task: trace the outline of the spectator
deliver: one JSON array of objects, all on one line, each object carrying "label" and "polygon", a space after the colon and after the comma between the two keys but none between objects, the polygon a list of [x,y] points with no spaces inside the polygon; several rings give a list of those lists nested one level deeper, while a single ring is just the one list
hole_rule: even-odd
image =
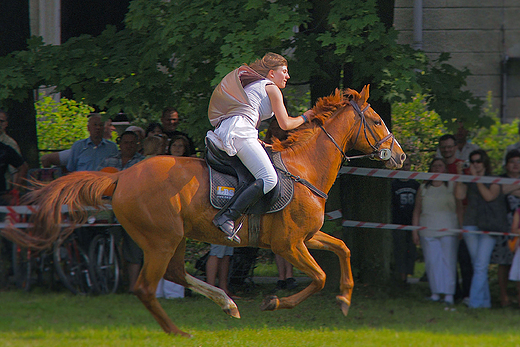
[{"label": "spectator", "polygon": [[138,152],[142,154],[143,152],[143,141],[146,136],[145,130],[143,128],[136,126],[128,126],[125,131],[131,131],[135,133],[138,137]]},{"label": "spectator", "polygon": [[180,121],[179,115],[177,110],[173,108],[169,107],[164,110],[162,114],[161,121],[164,133],[171,139],[175,135],[182,135],[186,137],[189,141],[189,145],[190,153],[195,154],[196,152],[195,147],[190,137],[186,134],[182,132],[177,130],[177,126],[179,125]]},{"label": "spectator", "polygon": [[236,298],[231,293],[228,288],[228,279],[229,271],[230,259],[233,254],[233,247],[225,246],[221,245],[211,244],[210,252],[208,258],[206,265],[206,282],[211,285],[216,286],[217,278],[218,274],[218,287],[222,289],[226,294],[232,298]]},{"label": "spectator", "polygon": [[110,118],[106,120],[104,124],[104,133],[103,138],[107,139],[108,140],[112,140],[113,133],[116,132],[116,129],[114,125],[112,124],[113,120]]},{"label": "spectator", "polygon": [[[40,158],[41,163],[42,167],[46,168],[53,166],[59,166],[66,167],[71,153],[71,149],[67,149],[57,152],[47,153]],[[116,130],[115,126],[112,123],[112,119],[108,119],[104,124],[103,138],[107,140],[112,140],[112,135]]]},{"label": "spectator", "polygon": [[[465,128],[462,122],[458,122],[458,127],[457,132],[454,137],[456,144],[456,148],[455,157],[460,160],[467,161],[469,160],[469,154],[473,151],[479,149],[479,145],[468,143],[467,140],[468,131]],[[439,148],[437,151],[436,156],[441,157],[442,155]]]},{"label": "spectator", "polygon": [[128,168],[132,166],[138,162],[144,159],[143,155],[137,152],[138,146],[138,136],[135,132],[131,131],[126,131],[118,138],[118,142],[120,149],[120,151],[114,155],[106,158],[102,161],[97,169],[100,170],[106,167],[113,167],[121,171]]},{"label": "spectator", "polygon": [[278,273],[278,279],[277,284],[273,291],[273,293],[279,290],[291,290],[297,287],[298,285],[293,275],[293,265],[281,256],[275,253],[275,259],[277,267]]},{"label": "spectator", "polygon": [[[404,179],[392,180],[392,185],[391,189],[392,195],[392,223],[402,225],[412,225],[413,212],[415,205],[415,198],[420,185],[416,180]],[[396,272],[399,276],[400,284],[406,284],[408,275],[413,275],[416,256],[416,246],[413,240],[412,232],[401,230],[394,230],[392,233],[393,239],[395,266]],[[402,171],[408,171],[411,169],[411,160],[408,156],[403,164]]]},{"label": "spectator", "polygon": [[[6,173],[11,166],[17,173],[14,177],[14,184],[22,184],[22,178],[27,176],[28,165],[17,151],[3,142],[0,142],[0,205],[5,206],[12,206],[18,203],[17,197],[14,193],[14,189],[9,192],[7,184]],[[12,264],[11,253],[12,243],[8,241],[4,238],[0,236],[0,265],[4,271],[0,271],[6,274],[12,270],[12,265],[8,268],[3,266],[7,264]],[[4,120],[5,122],[0,122],[0,126],[5,132],[6,123],[6,114],[2,112],[0,115],[0,120]],[[3,288],[5,283],[7,283],[7,276],[0,276],[0,287]]]},{"label": "spectator", "polygon": [[[507,153],[511,152],[513,150],[519,150],[520,152],[520,141],[508,146],[507,146],[503,156],[504,159],[503,162],[504,167],[506,164],[506,160]],[[520,136],[520,121],[518,124],[518,133]]]},{"label": "spectator", "polygon": [[[21,152],[19,146],[16,141],[7,134],[8,120],[8,115],[6,111],[0,109],[0,142],[5,144],[11,147],[21,156]],[[10,181],[18,181],[18,177],[16,177],[17,173],[17,169],[13,166],[9,166],[7,171],[6,171],[4,176],[6,181],[6,187],[10,189]]]},{"label": "spectator", "polygon": [[[453,305],[456,286],[456,266],[458,242],[458,238],[455,233],[448,231],[435,231],[427,230],[413,231],[414,242],[422,246],[427,274],[432,294],[429,300],[434,301],[440,301],[440,295],[444,293],[444,302],[449,305]],[[459,225],[456,211],[461,204],[455,199],[453,182],[434,181],[422,183],[417,194],[413,214],[413,225],[426,227],[434,229],[456,229]],[[434,158],[430,164],[430,173],[446,173],[446,165],[442,158]]]},{"label": "spectator", "polygon": [[[467,198],[468,205],[464,214],[463,229],[474,231],[489,231],[508,232],[508,227],[506,217],[507,207],[499,185],[494,184],[456,182],[456,198],[462,200]],[[488,280],[488,268],[492,252],[496,241],[496,237],[488,234],[470,233],[463,233],[470,254],[473,266],[473,276],[471,284],[469,300],[466,304],[472,308],[491,308],[491,299]],[[470,157],[470,174],[476,176],[490,176],[492,172],[489,158],[486,152],[482,149],[471,152]],[[457,168],[459,173],[462,174],[463,166],[459,164]]]},{"label": "spectator", "polygon": [[168,150],[168,154],[175,156],[191,156],[190,147],[188,138],[182,135],[175,135],[171,138]]},{"label": "spectator", "polygon": [[[121,150],[115,155],[104,159],[96,169],[101,170],[108,167],[114,168],[120,171],[129,168],[145,158],[144,156],[137,152],[138,146],[138,135],[131,131],[125,131],[119,138],[118,142]],[[130,292],[132,293],[140,271],[143,258],[143,252],[139,247],[130,237],[125,231],[123,234],[123,252],[127,265]]]},{"label": "spectator", "polygon": [[[509,237],[505,235],[500,235],[496,237],[496,243],[491,258],[491,264],[498,264],[498,280],[500,291],[500,302],[502,307],[509,306],[510,302],[507,292],[508,280],[510,269],[514,254],[509,248],[508,243]],[[502,185],[502,191],[506,198],[507,212],[507,219],[510,230],[512,226],[513,216],[515,212],[520,206],[520,185]],[[506,163],[505,168],[507,172],[500,177],[520,179],[520,151],[516,150],[511,150],[506,156]]]},{"label": "spectator", "polygon": [[143,128],[136,126],[130,126],[126,128],[125,131],[133,131],[138,137],[138,142],[141,143],[142,141],[146,136],[145,130]]},{"label": "spectator", "polygon": [[145,137],[147,137],[157,135],[163,135],[164,133],[162,126],[160,123],[153,122],[149,124],[145,132]]},{"label": "spectator", "polygon": [[[517,288],[518,302],[520,306],[520,251],[518,245],[518,238],[515,247],[515,251],[514,256],[509,274],[509,280],[517,282],[516,283]],[[520,208],[517,208],[514,213],[511,228],[511,233],[516,234],[520,234]],[[515,151],[517,150],[512,150]]]},{"label": "spectator", "polygon": [[456,154],[457,152],[457,145],[455,136],[450,134],[446,134],[439,138],[439,147],[438,149],[447,166],[446,173],[457,174],[457,162],[463,162],[463,160],[457,158]]},{"label": "spectator", "polygon": [[164,154],[164,151],[165,147],[163,138],[158,136],[148,136],[150,137],[146,137],[143,141],[143,152],[142,154],[147,158],[158,155]]},{"label": "spectator", "polygon": [[7,171],[9,166],[11,166],[17,170],[17,175],[15,175],[15,179],[14,183],[17,185],[21,185],[23,182],[22,178],[27,177],[28,165],[20,155],[11,147],[1,142],[0,143],[0,205],[12,205],[12,197],[9,193],[7,187],[7,183],[5,178],[5,174]]},{"label": "spectator", "polygon": [[[471,263],[471,259],[465,240],[459,236],[460,240],[458,248],[457,259],[460,267],[461,285],[459,285],[458,276],[457,272],[456,291],[455,298],[464,300],[469,297],[469,293],[473,274],[473,267]],[[439,150],[443,159],[447,165],[447,173],[453,174],[457,174],[457,163],[463,163],[464,161],[456,157],[457,150],[456,145],[456,137],[450,134],[446,134],[439,138]],[[460,226],[463,222],[463,214],[467,201],[463,201],[463,207],[460,211],[458,216]],[[469,174],[469,170],[465,170],[464,173]]]},{"label": "spectator", "polygon": [[104,131],[104,123],[101,118],[101,114],[93,113],[89,115],[88,124],[88,130],[90,134],[89,138],[77,141],[72,145],[69,158],[67,162],[67,170],[71,172],[76,171],[95,171],[103,160],[108,157],[113,156],[118,154],[118,152],[116,144],[109,140],[103,139]]}]

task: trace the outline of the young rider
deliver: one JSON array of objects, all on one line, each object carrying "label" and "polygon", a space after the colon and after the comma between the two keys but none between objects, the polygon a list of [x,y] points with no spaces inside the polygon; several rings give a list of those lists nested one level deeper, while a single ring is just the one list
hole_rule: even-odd
[{"label": "young rider", "polygon": [[281,89],[285,88],[287,81],[290,77],[288,72],[287,61],[283,56],[273,53],[268,53],[261,59],[257,60],[249,65],[244,65],[228,74],[219,84],[214,91],[209,104],[208,114],[211,124],[216,128],[207,134],[208,138],[219,148],[231,156],[237,156],[256,179],[252,184],[245,188],[227,210],[212,222],[218,227],[232,240],[240,242],[238,236],[233,237],[235,227],[233,222],[251,206],[276,186],[277,182],[277,174],[258,138],[258,127],[261,121],[268,119],[274,114],[282,130],[291,130],[310,120],[314,113],[311,109],[298,117],[289,117],[284,105]]}]

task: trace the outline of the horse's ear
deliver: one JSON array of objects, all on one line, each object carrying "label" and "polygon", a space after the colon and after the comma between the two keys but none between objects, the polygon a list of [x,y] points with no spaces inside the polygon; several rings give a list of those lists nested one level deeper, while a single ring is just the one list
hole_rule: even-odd
[{"label": "horse's ear", "polygon": [[360,105],[362,105],[368,100],[369,96],[369,89],[370,85],[368,84],[369,85],[365,85],[360,94]]}]

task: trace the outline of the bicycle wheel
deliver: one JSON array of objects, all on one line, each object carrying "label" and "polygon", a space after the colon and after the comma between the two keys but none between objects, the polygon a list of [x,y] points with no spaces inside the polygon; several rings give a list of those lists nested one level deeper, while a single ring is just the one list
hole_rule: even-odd
[{"label": "bicycle wheel", "polygon": [[95,291],[100,294],[111,294],[116,292],[120,278],[120,263],[113,235],[111,234],[100,234],[95,236],[90,245],[89,250],[89,268]]},{"label": "bicycle wheel", "polygon": [[16,287],[25,291],[29,291],[31,283],[31,270],[32,268],[31,251],[18,245],[14,243],[12,245],[12,256],[13,274]]},{"label": "bicycle wheel", "polygon": [[54,263],[56,271],[64,286],[68,288],[73,294],[77,294],[84,295],[92,292],[92,284],[88,268],[88,257],[82,249],[78,245],[75,238],[69,238],[62,243],[61,244],[55,243],[53,253]]}]

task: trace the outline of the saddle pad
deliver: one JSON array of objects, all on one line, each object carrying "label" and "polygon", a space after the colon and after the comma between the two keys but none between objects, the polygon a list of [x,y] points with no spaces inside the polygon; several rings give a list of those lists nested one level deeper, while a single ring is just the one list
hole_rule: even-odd
[{"label": "saddle pad", "polygon": [[[238,181],[236,177],[219,172],[215,170],[208,165],[210,178],[210,201],[213,207],[221,210],[223,207],[234,194]],[[271,205],[266,213],[273,213],[282,210],[292,199],[294,191],[294,182],[291,178],[284,175],[277,169],[278,177],[280,183],[281,191],[279,198]],[[280,152],[273,152],[271,159],[275,168],[278,167],[287,170],[281,158]]]}]

